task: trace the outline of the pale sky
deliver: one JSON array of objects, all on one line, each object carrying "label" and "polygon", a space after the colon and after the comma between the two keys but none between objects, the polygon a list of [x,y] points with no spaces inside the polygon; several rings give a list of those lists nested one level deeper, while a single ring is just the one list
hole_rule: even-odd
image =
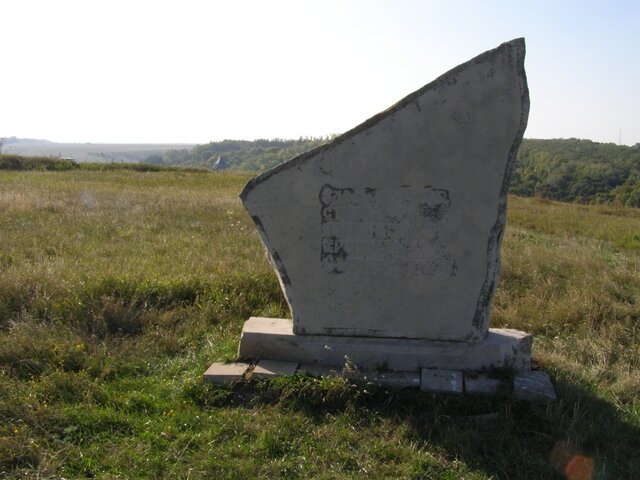
[{"label": "pale sky", "polygon": [[60,142],[155,143],[179,142],[200,143],[225,139],[292,138],[340,133],[352,128],[457,65],[508,40],[524,35],[527,45],[526,67],[532,104],[525,138],[583,138],[632,145],[640,142],[640,1],[538,1],[296,0],[229,1],[65,0],[3,0],[0,4],[0,136],[47,139]]}]

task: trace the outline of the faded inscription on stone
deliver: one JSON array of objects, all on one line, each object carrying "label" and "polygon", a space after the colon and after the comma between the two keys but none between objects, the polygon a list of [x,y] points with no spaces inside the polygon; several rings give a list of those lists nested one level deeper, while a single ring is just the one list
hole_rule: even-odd
[{"label": "faded inscription on stone", "polygon": [[354,188],[337,186],[327,183],[319,191],[321,233],[320,250],[320,261],[325,271],[337,275],[342,274],[348,269],[361,269],[366,265],[377,265],[381,269],[386,265],[403,268],[405,275],[431,275],[444,272],[454,277],[457,269],[456,261],[440,240],[440,227],[451,205],[449,191],[430,186],[418,187],[401,186],[393,188]]}]

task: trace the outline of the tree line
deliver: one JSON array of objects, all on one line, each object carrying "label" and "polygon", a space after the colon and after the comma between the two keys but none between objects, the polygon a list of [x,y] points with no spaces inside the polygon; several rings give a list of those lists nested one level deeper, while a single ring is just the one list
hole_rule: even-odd
[{"label": "tree line", "polygon": [[559,201],[585,203],[609,203],[633,207],[640,207],[640,143],[632,147],[571,138],[546,140],[525,139],[520,148],[512,176],[510,191],[514,194],[524,196],[535,196]]},{"label": "tree line", "polygon": [[162,154],[150,155],[144,162],[163,165],[175,165],[222,170],[257,172],[263,171],[279,164],[315,147],[330,141],[333,137],[328,137],[311,137],[295,139],[260,139],[252,141],[242,140],[225,140],[196,146],[189,150],[169,150]]},{"label": "tree line", "polygon": [[[640,143],[632,147],[572,138],[547,140],[533,139],[524,139],[518,154],[511,181],[511,193],[522,196],[533,196],[567,202],[592,203],[609,203],[640,208]],[[257,172],[263,171],[333,139],[333,137],[311,137],[295,139],[225,140],[196,146],[190,150],[170,150],[161,155],[157,154],[148,157],[145,162],[158,165],[173,165],[222,170]]]}]

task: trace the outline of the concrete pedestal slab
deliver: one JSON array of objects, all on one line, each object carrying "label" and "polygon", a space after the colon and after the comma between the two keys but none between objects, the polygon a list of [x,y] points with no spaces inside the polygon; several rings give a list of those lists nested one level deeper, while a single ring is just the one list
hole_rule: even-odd
[{"label": "concrete pedestal slab", "polygon": [[388,371],[388,372],[365,374],[365,380],[370,383],[387,388],[393,389],[414,388],[419,388],[421,384],[420,374],[417,372],[408,372]]},{"label": "concrete pedestal slab", "polygon": [[514,381],[514,392],[517,399],[532,402],[552,402],[557,400],[557,396],[549,375],[541,371],[532,371],[528,372],[523,372],[515,376]]},{"label": "concrete pedestal slab", "polygon": [[272,378],[278,376],[282,376],[293,375],[296,371],[298,367],[298,362],[287,362],[271,360],[260,360],[258,364],[255,367],[251,375],[251,378]]},{"label": "concrete pedestal slab", "polygon": [[495,395],[501,392],[505,392],[512,385],[504,379],[493,378],[486,374],[467,373],[464,380],[465,386],[465,393],[469,394],[490,395]]},{"label": "concrete pedestal slab", "polygon": [[214,362],[206,371],[203,376],[204,380],[219,385],[227,385],[244,380],[244,376],[250,365],[246,363],[230,363],[226,364],[217,362]]},{"label": "concrete pedestal slab", "polygon": [[298,372],[308,374],[315,377],[325,377],[346,376],[343,371],[342,367],[334,367],[322,365],[306,363],[307,364],[301,364],[298,368]]},{"label": "concrete pedestal slab", "polygon": [[273,318],[251,317],[244,325],[240,342],[239,357],[243,359],[263,359],[295,362],[303,364],[317,364],[342,368],[346,363],[361,370],[377,370],[418,371],[423,368],[471,371],[496,370],[507,370],[517,372],[529,371],[531,367],[531,334],[509,329],[490,329],[487,337],[479,342],[473,343],[411,339],[312,335],[294,335],[292,320]]},{"label": "concrete pedestal slab", "polygon": [[369,371],[351,371],[342,369],[339,367],[333,367],[314,364],[302,364],[298,369],[299,372],[303,372],[316,377],[330,377],[341,376],[353,380],[392,389],[415,388],[419,388],[421,383],[420,374],[416,371],[387,371],[383,372]]},{"label": "concrete pedestal slab", "polygon": [[421,382],[420,389],[426,392],[441,393],[462,394],[464,389],[463,382],[463,373],[460,371],[433,369],[423,369],[421,375]]}]

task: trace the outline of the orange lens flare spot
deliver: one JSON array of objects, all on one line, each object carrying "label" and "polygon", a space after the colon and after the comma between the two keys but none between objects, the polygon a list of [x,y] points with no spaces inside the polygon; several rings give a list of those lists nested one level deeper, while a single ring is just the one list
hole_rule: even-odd
[{"label": "orange lens flare spot", "polygon": [[567,463],[564,468],[564,472],[568,480],[590,480],[593,478],[594,468],[594,462],[592,458],[579,455],[574,455]]},{"label": "orange lens flare spot", "polygon": [[557,441],[550,453],[550,462],[557,471],[562,472],[566,476],[567,480],[592,480],[594,473],[594,462],[593,458],[578,454],[575,448],[569,442],[563,441]]}]

